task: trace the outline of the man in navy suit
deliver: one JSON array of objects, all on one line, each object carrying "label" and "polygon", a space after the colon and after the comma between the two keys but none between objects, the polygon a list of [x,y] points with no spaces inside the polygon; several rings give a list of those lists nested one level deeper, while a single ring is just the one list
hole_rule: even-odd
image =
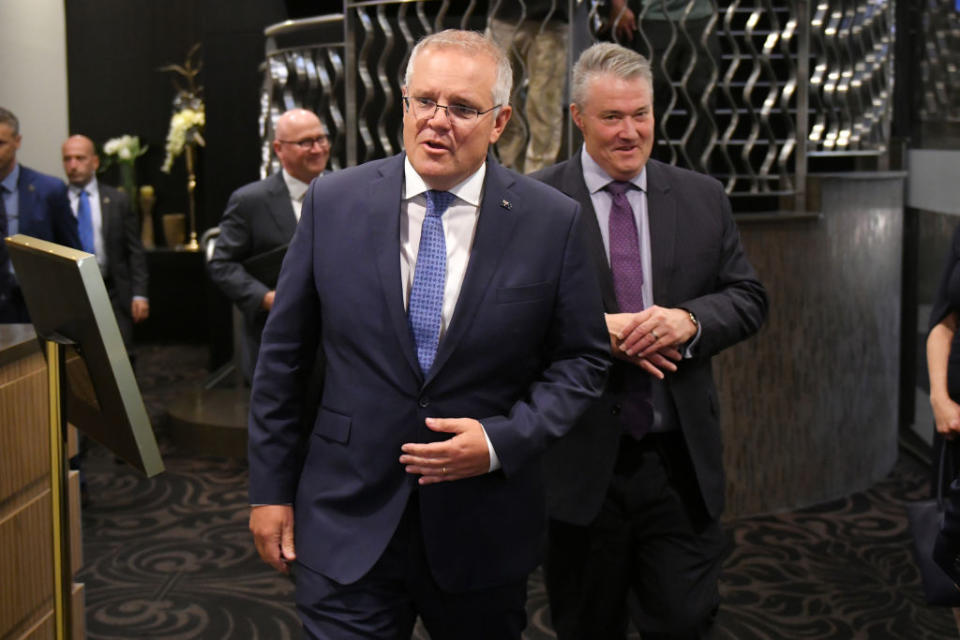
[{"label": "man in navy suit", "polygon": [[649,62],[638,53],[610,42],[587,48],[573,69],[570,114],[585,138],[583,149],[570,159],[533,175],[580,202],[591,258],[598,270],[614,362],[605,394],[546,456],[544,465],[550,514],[549,543],[545,572],[554,626],[560,639],[625,638],[628,602],[633,602],[633,620],[644,638],[708,638],[719,601],[717,583],[726,542],[719,522],[725,492],[717,395],[711,369],[711,356],[758,331],[767,314],[767,296],[744,252],[726,194],[715,179],[650,159],[654,127],[652,77]]},{"label": "man in navy suit", "polygon": [[[525,624],[526,577],[539,561],[546,521],[539,456],[600,393],[610,362],[596,274],[582,239],[579,205],[551,188],[500,167],[488,152],[510,118],[511,65],[502,50],[478,33],[450,30],[425,37],[410,54],[403,95],[403,154],[336,173],[312,183],[279,279],[274,306],[267,322],[252,390],[249,440],[251,528],[262,559],[283,572],[295,560],[296,600],[310,638],[408,638],[419,614],[433,639],[518,639]],[[306,386],[318,342],[326,356],[320,409],[301,426]]]},{"label": "man in navy suit", "polygon": [[[70,208],[65,184],[57,178],[37,172],[19,164],[15,155],[21,144],[18,119],[12,112],[0,106],[0,239],[19,233],[79,249],[80,245],[76,221]],[[0,323],[30,323],[29,317],[21,291],[11,267],[5,243],[0,242]]]}]

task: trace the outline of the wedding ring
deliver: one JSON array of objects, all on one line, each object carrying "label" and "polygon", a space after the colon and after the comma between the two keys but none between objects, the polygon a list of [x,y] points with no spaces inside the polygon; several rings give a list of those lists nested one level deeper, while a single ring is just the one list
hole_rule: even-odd
[{"label": "wedding ring", "polygon": [[446,475],[447,471],[445,466],[442,466],[441,469],[441,475]]},{"label": "wedding ring", "polygon": [[659,337],[655,330],[651,330],[650,332],[656,342],[657,341],[659,340]]}]

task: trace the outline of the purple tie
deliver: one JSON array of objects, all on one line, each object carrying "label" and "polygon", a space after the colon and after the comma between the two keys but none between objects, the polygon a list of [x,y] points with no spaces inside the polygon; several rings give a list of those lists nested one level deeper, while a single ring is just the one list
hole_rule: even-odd
[{"label": "purple tie", "polygon": [[627,191],[633,187],[632,183],[615,181],[608,184],[605,188],[612,196],[609,223],[610,262],[618,304],[621,312],[637,312],[644,308],[642,293],[644,279],[637,228],[633,211],[627,197]]},{"label": "purple tie", "polygon": [[[639,236],[632,208],[627,197],[627,192],[634,187],[633,183],[614,181],[604,187],[613,196],[609,220],[609,239],[610,263],[618,305],[621,312],[637,312],[644,309],[642,290],[644,280],[643,267],[639,246]],[[653,412],[649,374],[637,367],[628,367],[624,372],[621,419],[625,431],[639,441],[650,429],[653,422]]]}]

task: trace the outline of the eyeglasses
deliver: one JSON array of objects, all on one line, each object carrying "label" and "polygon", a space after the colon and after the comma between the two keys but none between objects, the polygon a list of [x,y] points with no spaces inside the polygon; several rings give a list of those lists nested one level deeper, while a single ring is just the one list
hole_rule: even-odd
[{"label": "eyeglasses", "polygon": [[439,109],[444,109],[449,119],[466,123],[472,122],[480,116],[499,108],[503,105],[498,104],[486,110],[481,111],[475,108],[464,105],[455,104],[449,105],[442,105],[431,99],[421,97],[411,98],[404,95],[403,99],[408,109],[412,111],[415,117],[419,119],[433,118]]},{"label": "eyeglasses", "polygon": [[325,145],[329,144],[329,137],[326,135],[321,135],[314,138],[305,138],[297,141],[283,140],[278,140],[276,141],[285,144],[295,144],[305,151],[311,149],[315,145],[325,146]]}]

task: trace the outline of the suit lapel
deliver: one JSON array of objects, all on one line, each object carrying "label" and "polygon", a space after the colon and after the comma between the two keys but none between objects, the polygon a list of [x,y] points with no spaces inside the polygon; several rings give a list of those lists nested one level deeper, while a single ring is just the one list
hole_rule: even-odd
[{"label": "suit lapel", "polygon": [[404,154],[389,159],[381,166],[379,178],[369,185],[370,203],[367,209],[372,218],[370,226],[371,253],[376,259],[381,287],[381,293],[402,352],[415,375],[420,379],[421,373],[414,340],[409,329],[404,305],[400,265],[400,200],[403,189]]},{"label": "suit lapel", "polygon": [[110,236],[109,234],[114,222],[114,205],[113,200],[109,195],[105,193],[102,186],[98,186],[101,214],[101,233],[105,244]]},{"label": "suit lapel", "polygon": [[565,164],[562,177],[563,183],[561,191],[581,204],[581,223],[584,229],[589,252],[595,264],[600,281],[601,293],[605,310],[609,312],[618,312],[619,308],[616,298],[612,275],[603,240],[600,227],[590,194],[584,181],[581,157],[579,152]]},{"label": "suit lapel", "polygon": [[271,194],[270,208],[273,219],[281,234],[281,237],[290,238],[295,231],[297,222],[293,209],[290,194],[283,179],[282,170],[271,176],[271,182],[268,189]]},{"label": "suit lapel", "polygon": [[671,290],[670,279],[673,274],[674,257],[677,238],[677,204],[662,166],[654,160],[649,160],[647,164],[647,198],[653,280],[653,293],[654,303],[663,306],[671,304],[666,294]]},{"label": "suit lapel", "polygon": [[440,370],[469,328],[497,270],[506,247],[510,244],[516,219],[529,204],[523,202],[512,190],[514,178],[495,161],[492,156],[488,156],[485,180],[477,226],[466,273],[460,291],[454,313],[445,336],[441,339],[433,368],[431,378]]},{"label": "suit lapel", "polygon": [[31,174],[21,164],[20,171],[20,177],[18,183],[18,233],[27,235],[38,236],[42,235],[42,231],[38,229],[34,230],[37,221],[34,214],[39,208],[38,198]]}]

